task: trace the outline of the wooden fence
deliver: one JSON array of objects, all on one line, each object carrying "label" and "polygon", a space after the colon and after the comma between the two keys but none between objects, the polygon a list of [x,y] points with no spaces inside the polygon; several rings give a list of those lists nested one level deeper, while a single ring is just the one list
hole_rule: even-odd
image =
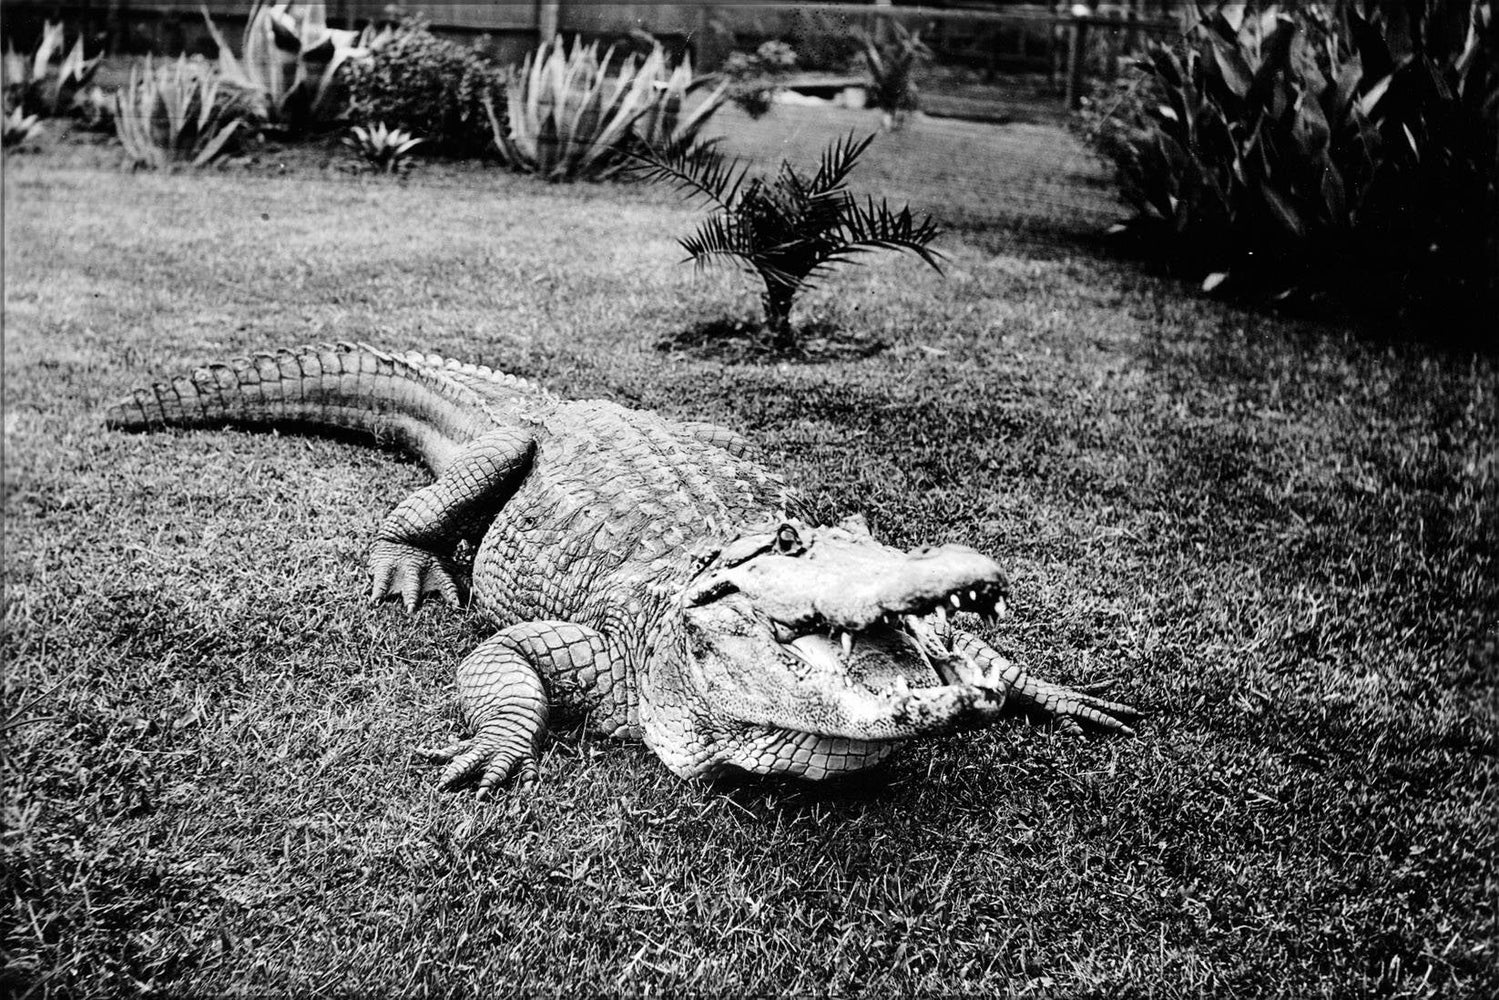
[{"label": "wooden fence", "polygon": [[[914,28],[922,26],[940,57],[979,65],[991,75],[1001,69],[1043,70],[1064,81],[1068,102],[1076,104],[1087,74],[1114,75],[1123,57],[1136,50],[1146,37],[1179,33],[1180,19],[1158,13],[1142,17],[1140,2],[1103,4],[1098,11],[1062,4],[1005,4],[935,7],[869,3],[584,3],[567,0],[528,0],[524,2],[456,3],[402,3],[401,9],[426,16],[437,30],[485,37],[492,54],[505,61],[517,59],[540,40],[560,33],[618,37],[642,30],[692,52],[697,66],[712,70],[734,47],[752,47],[767,38],[785,38],[800,51],[850,49],[852,29],[876,30],[881,19],[899,20]],[[70,0],[0,0],[0,14],[8,25],[33,26],[42,18],[60,17],[93,36],[107,39],[110,51],[183,51],[207,44],[200,11],[206,9],[221,23],[241,22],[250,8],[249,0]],[[385,19],[390,0],[327,0],[328,19],[335,24],[353,26]]]}]

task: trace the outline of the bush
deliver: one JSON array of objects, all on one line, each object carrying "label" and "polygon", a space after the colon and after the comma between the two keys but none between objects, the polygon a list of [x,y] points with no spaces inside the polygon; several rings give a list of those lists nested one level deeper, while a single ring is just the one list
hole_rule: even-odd
[{"label": "bush", "polygon": [[1115,164],[1123,195],[1138,213],[1126,228],[1175,268],[1213,288],[1284,298],[1335,287],[1387,308],[1396,301],[1438,323],[1473,309],[1475,299],[1496,298],[1496,108],[1499,98],[1495,18],[1487,1],[1425,0],[1414,5],[1365,3],[1297,6],[1221,3],[1179,44],[1153,46],[1113,108],[1090,130],[1099,149]]},{"label": "bush", "polygon": [[753,119],[759,119],[770,111],[782,80],[797,67],[797,56],[792,47],[781,41],[769,40],[760,45],[753,54],[735,50],[729,54],[720,72],[729,83],[729,99]]},{"label": "bush", "polygon": [[519,70],[512,70],[507,81],[508,103],[504,119],[496,112],[491,126],[501,161],[513,169],[542,176],[550,180],[601,179],[620,172],[630,161],[630,154],[643,148],[688,149],[696,143],[698,134],[725,99],[727,85],[721,86],[688,114],[682,114],[687,96],[703,82],[694,79],[688,59],[672,70],[663,49],[655,43],[646,57],[625,56],[612,71],[613,47],[600,56],[598,43],[586,46],[576,37],[570,51],[561,36],[528,56]]},{"label": "bush", "polygon": [[422,18],[403,18],[367,59],[344,64],[349,87],[351,119],[367,127],[382,124],[424,137],[428,148],[447,155],[471,157],[493,153],[490,117],[485,105],[504,108],[504,73],[475,51],[433,35]]}]

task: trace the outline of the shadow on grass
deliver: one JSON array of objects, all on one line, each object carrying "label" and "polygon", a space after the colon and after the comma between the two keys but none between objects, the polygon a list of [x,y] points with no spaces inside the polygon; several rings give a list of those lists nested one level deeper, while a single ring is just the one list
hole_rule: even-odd
[{"label": "shadow on grass", "polygon": [[797,333],[797,343],[788,351],[775,345],[770,334],[758,320],[741,318],[721,318],[697,323],[692,327],[659,339],[654,346],[660,351],[692,358],[730,363],[816,363],[865,359],[883,352],[889,345],[884,341],[860,331],[846,330],[834,321],[814,320],[801,326]]}]

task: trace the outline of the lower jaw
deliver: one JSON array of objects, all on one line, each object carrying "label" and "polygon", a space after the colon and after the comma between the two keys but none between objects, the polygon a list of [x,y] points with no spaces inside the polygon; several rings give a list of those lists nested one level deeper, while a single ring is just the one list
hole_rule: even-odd
[{"label": "lower jaw", "polygon": [[897,749],[900,741],[890,740],[872,741],[829,736],[757,726],[743,733],[741,738],[718,755],[718,764],[757,774],[819,780],[866,770],[882,761]]}]

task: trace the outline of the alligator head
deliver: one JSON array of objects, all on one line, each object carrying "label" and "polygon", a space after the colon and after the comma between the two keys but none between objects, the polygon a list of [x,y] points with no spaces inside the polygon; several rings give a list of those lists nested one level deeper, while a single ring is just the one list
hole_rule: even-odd
[{"label": "alligator head", "polygon": [[653,666],[642,713],[647,739],[672,769],[683,776],[711,773],[729,764],[752,772],[818,776],[866,767],[887,755],[900,740],[988,724],[1004,708],[1005,686],[986,683],[961,648],[953,649],[947,616],[960,611],[990,616],[1003,612],[1008,586],[997,562],[973,549],[955,545],[904,551],[877,542],[859,519],[823,528],[790,519],[754,529],[702,555],[699,571],[681,595],[680,655]]}]

